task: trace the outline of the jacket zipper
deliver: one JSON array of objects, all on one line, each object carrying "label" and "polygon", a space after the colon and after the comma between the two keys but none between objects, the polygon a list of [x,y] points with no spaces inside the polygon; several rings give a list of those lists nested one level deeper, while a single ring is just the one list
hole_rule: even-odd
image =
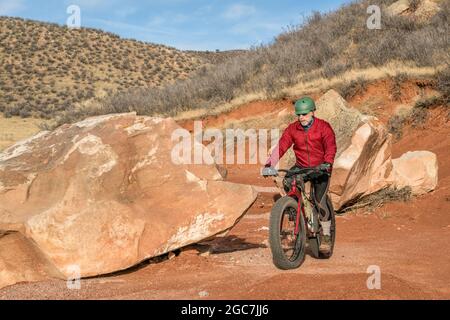
[{"label": "jacket zipper", "polygon": [[308,161],[308,167],[311,167],[310,161],[310,157],[308,143],[308,131],[310,130],[306,131],[306,145],[307,149]]}]

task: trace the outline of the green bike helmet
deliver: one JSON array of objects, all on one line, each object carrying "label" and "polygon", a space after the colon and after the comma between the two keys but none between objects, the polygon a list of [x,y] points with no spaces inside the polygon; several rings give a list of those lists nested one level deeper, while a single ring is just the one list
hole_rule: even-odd
[{"label": "green bike helmet", "polygon": [[295,102],[294,104],[295,112],[296,115],[305,114],[310,113],[308,112],[314,111],[316,110],[316,106],[314,101],[312,98],[308,97],[303,97]]}]

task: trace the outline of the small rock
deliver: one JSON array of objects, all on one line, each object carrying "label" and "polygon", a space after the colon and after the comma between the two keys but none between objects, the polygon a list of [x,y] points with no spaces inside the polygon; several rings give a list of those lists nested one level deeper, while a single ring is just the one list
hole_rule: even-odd
[{"label": "small rock", "polygon": [[201,297],[205,297],[209,296],[209,293],[206,291],[202,291],[197,294]]},{"label": "small rock", "polygon": [[169,252],[168,256],[168,260],[170,260],[174,258],[175,256],[176,258],[176,254],[173,252]]},{"label": "small rock", "polygon": [[200,254],[200,256],[205,257],[211,256],[209,255],[211,254],[210,250],[208,250]]}]

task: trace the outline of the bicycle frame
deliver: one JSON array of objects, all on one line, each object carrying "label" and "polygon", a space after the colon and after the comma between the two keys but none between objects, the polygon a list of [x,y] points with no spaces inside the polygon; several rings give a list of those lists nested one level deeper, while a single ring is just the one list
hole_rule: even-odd
[{"label": "bicycle frame", "polygon": [[[313,214],[309,218],[305,211],[305,206],[304,202],[303,193],[305,192],[304,187],[304,181],[302,184],[303,186],[297,186],[297,179],[295,173],[291,183],[291,190],[285,195],[295,199],[298,203],[294,234],[297,236],[299,232],[300,214],[303,214],[307,232],[309,236],[315,237],[319,230],[318,222],[320,218],[316,214],[317,211],[313,209]],[[312,206],[317,209],[318,206],[321,207],[320,204],[317,204],[315,199],[314,188],[311,190],[311,194],[313,201],[310,201]],[[280,169],[277,171],[282,171],[288,173],[291,171],[284,169]],[[307,170],[316,169],[314,168],[302,168]],[[305,200],[309,202],[309,199]]]},{"label": "bicycle frame", "polygon": [[297,207],[297,211],[295,229],[294,233],[296,237],[297,236],[299,232],[300,214],[303,214],[305,223],[307,228],[310,232],[315,232],[309,228],[308,219],[305,212],[305,207],[303,204],[302,190],[301,189],[297,187],[296,179],[294,178],[291,185],[292,187],[287,196],[289,196],[297,199],[298,206]]}]

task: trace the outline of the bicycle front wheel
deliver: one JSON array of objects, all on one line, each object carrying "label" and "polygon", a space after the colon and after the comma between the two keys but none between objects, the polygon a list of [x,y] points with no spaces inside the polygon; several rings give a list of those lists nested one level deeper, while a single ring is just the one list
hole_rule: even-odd
[{"label": "bicycle front wheel", "polygon": [[279,199],[275,204],[271,211],[269,231],[269,241],[275,266],[280,269],[285,270],[297,268],[303,263],[305,256],[306,231],[303,214],[299,212],[299,231],[297,235],[295,235],[295,229],[297,217],[297,207],[298,205],[295,199],[286,196]]}]

